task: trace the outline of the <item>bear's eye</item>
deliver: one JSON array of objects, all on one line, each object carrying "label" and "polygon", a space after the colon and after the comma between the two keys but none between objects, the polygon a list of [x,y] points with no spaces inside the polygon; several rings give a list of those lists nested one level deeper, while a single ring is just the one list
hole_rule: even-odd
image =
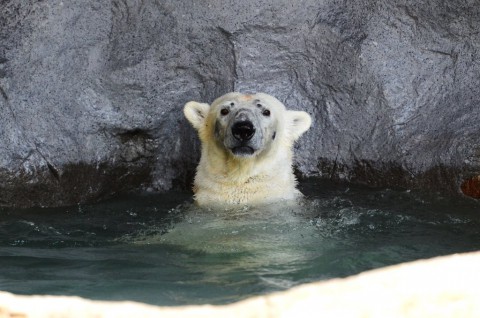
[{"label": "bear's eye", "polygon": [[262,104],[259,103],[255,105],[258,107],[259,108],[263,107],[262,106]]},{"label": "bear's eye", "polygon": [[264,117],[269,117],[271,113],[270,112],[268,109],[264,109],[266,110],[263,110],[262,115],[266,116]]},{"label": "bear's eye", "polygon": [[227,108],[223,108],[222,110],[221,108],[220,114],[224,116],[229,114],[229,109]]}]

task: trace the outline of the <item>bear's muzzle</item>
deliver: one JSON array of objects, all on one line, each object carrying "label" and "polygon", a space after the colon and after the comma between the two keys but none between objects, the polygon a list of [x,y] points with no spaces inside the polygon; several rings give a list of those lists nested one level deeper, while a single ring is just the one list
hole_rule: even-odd
[{"label": "bear's muzzle", "polygon": [[263,137],[261,126],[258,118],[258,114],[255,114],[251,109],[245,108],[241,108],[233,114],[226,128],[226,133],[224,141],[224,145],[235,157],[249,157],[255,154],[260,149],[262,149],[262,135]]},{"label": "bear's muzzle", "polygon": [[255,133],[256,129],[251,121],[245,120],[247,121],[241,121],[234,123],[234,124],[231,129],[232,131],[232,136],[239,141],[247,141],[251,139]]}]

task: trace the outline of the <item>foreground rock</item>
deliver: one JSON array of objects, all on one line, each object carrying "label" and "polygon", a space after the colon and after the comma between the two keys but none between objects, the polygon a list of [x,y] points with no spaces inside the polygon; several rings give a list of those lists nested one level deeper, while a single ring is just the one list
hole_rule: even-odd
[{"label": "foreground rock", "polygon": [[308,317],[315,313],[320,316],[329,317],[433,317],[465,318],[480,316],[480,296],[478,289],[480,278],[478,271],[480,264],[480,252],[449,256],[399,265],[367,272],[353,277],[305,285],[284,292],[253,298],[226,306],[205,306],[167,307],[163,308],[128,302],[115,303],[91,301],[75,297],[35,296],[18,296],[7,293],[0,293],[0,318],[9,317],[38,318],[63,317],[68,318],[83,317],[213,317]]},{"label": "foreground rock", "polygon": [[181,115],[181,108],[189,99],[208,102],[229,91],[262,91],[276,96],[290,108],[306,110],[314,119],[313,127],[298,146],[296,163],[299,173],[380,186],[418,187],[455,193],[463,189],[471,196],[480,196],[480,184],[468,181],[480,174],[480,113],[477,108],[480,103],[480,6],[474,1],[417,1],[371,0],[358,2],[346,1],[220,1],[208,3],[193,1],[163,1],[159,2],[74,0],[66,2],[2,0],[0,15],[0,204],[9,206],[62,205],[101,199],[115,193],[136,189],[167,190],[175,186],[189,187],[199,154],[199,146],[191,129]]}]

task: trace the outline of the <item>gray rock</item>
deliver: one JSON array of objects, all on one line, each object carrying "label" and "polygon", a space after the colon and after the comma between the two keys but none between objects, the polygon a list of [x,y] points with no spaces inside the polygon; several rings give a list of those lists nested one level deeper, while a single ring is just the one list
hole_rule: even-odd
[{"label": "gray rock", "polygon": [[317,176],[377,186],[421,187],[426,190],[459,193],[462,181],[480,174],[480,84],[480,4],[477,0],[465,1],[313,1],[181,1],[86,0],[42,1],[3,0],[0,4],[0,144],[0,204],[12,206],[54,206],[99,200],[116,193],[139,189],[163,191],[176,187],[189,187],[199,154],[199,142],[180,111],[186,101],[193,100],[209,102],[228,91],[266,92],[282,100],[289,108],[307,110],[314,119],[314,126],[296,146],[296,166],[300,176]]}]

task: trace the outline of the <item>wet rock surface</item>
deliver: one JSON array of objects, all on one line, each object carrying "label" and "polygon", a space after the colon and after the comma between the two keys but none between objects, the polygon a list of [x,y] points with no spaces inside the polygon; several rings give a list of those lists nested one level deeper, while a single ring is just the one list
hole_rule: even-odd
[{"label": "wet rock surface", "polygon": [[206,2],[188,1],[70,1],[66,2],[5,0],[0,3],[0,167],[0,204],[9,206],[62,205],[98,200],[116,193],[138,189],[167,190],[173,187],[189,187],[199,155],[199,142],[181,113],[184,103],[193,100],[208,102],[229,91],[264,92],[274,95],[290,108],[306,110],[314,119],[313,126],[296,146],[296,167],[301,176],[316,176],[377,186],[416,187],[459,194],[465,181],[480,174],[480,111],[480,6],[478,1],[323,1],[210,1]]}]

